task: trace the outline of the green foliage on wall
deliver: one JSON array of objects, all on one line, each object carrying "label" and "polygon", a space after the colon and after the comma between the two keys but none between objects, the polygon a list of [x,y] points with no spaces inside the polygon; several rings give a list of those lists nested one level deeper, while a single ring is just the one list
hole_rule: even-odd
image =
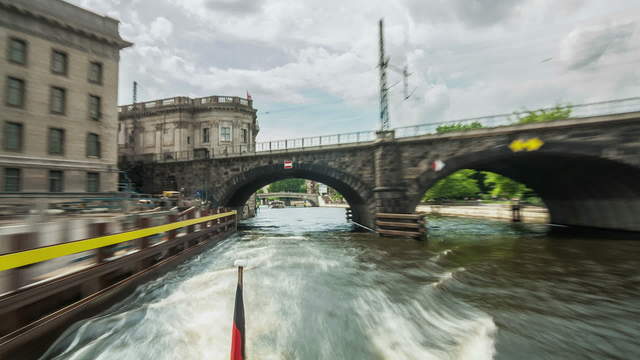
[{"label": "green foliage on wall", "polygon": [[474,122],[467,124],[460,123],[447,125],[441,125],[436,128],[436,133],[440,134],[459,131],[466,131],[476,129],[483,128],[483,126],[480,122],[474,121]]},{"label": "green foliage on wall", "polygon": [[518,124],[523,124],[543,122],[561,120],[569,118],[572,112],[572,106],[562,106],[558,105],[554,108],[545,110],[545,109],[529,111],[525,111],[526,115],[518,120]]}]

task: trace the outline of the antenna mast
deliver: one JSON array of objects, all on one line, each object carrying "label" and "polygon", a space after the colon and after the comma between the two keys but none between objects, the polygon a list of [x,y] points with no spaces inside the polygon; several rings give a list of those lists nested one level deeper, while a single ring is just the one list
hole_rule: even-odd
[{"label": "antenna mast", "polygon": [[386,71],[389,61],[389,59],[385,57],[384,50],[383,19],[379,19],[379,36],[380,56],[379,60],[380,82],[380,114],[381,130],[385,131],[389,129],[389,121],[388,98],[387,78]]},{"label": "antenna mast", "polygon": [[137,102],[137,95],[138,85],[137,81],[134,81],[133,84],[133,104],[135,105]]}]

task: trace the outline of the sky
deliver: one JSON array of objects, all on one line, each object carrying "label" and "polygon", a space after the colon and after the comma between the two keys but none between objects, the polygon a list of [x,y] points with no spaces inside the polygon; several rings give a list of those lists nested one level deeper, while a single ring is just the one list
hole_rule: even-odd
[{"label": "sky", "polygon": [[132,81],[139,82],[138,102],[177,96],[203,97],[213,95],[252,96],[260,125],[259,141],[379,129],[378,20],[384,18],[386,51],[392,65],[399,69],[406,65],[412,75],[408,78],[409,98],[405,100],[401,73],[389,69],[391,127],[446,121],[560,104],[573,104],[640,96],[640,2],[632,0],[298,0],[71,0],[75,5],[119,19],[121,36],[135,45],[121,52],[119,87],[119,104],[132,103]]}]

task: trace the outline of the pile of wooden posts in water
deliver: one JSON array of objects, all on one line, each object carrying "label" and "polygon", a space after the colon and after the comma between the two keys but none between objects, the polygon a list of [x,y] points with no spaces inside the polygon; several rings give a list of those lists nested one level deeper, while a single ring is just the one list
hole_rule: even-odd
[{"label": "pile of wooden posts in water", "polygon": [[376,232],[380,235],[407,237],[417,239],[424,239],[426,234],[426,221],[425,219],[426,213],[399,214],[389,213],[376,213]]}]

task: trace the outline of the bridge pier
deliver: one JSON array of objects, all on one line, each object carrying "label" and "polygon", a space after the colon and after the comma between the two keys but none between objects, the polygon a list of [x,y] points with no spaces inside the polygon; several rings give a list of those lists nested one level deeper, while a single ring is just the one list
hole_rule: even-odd
[{"label": "bridge pier", "polygon": [[398,213],[413,212],[406,209],[407,199],[406,194],[407,190],[402,180],[403,179],[402,152],[398,144],[395,140],[395,131],[393,130],[375,132],[377,137],[374,155],[375,173],[375,188],[373,189],[375,204],[375,213],[371,214],[373,219],[376,213]]}]

